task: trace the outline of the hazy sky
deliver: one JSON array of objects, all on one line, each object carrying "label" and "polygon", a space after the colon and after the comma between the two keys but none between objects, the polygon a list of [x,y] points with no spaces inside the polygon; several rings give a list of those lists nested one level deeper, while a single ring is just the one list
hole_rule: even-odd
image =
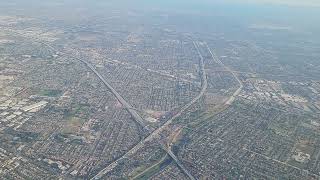
[{"label": "hazy sky", "polygon": [[280,5],[300,6],[305,6],[320,7],[320,0],[226,0],[224,1],[233,2],[251,3],[258,3]]}]

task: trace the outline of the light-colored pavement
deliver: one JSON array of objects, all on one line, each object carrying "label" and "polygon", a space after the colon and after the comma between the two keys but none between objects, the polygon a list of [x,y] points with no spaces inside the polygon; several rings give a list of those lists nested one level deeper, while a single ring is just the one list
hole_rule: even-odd
[{"label": "light-colored pavement", "polygon": [[239,84],[239,87],[225,103],[225,105],[231,105],[234,101],[238,95],[239,95],[243,88],[243,84],[242,82],[234,71],[232,71],[229,67],[222,63],[218,57],[212,52],[207,43],[205,43],[211,55],[211,56],[216,63],[220,64],[225,70],[226,68],[226,71],[231,73],[234,78],[236,79]]},{"label": "light-colored pavement", "polygon": [[[202,87],[200,93],[191,101],[180,109],[178,113],[177,113],[165,123],[157,129],[150,134],[150,135],[140,142],[126,153],[115,161],[103,169],[96,175],[91,179],[102,179],[104,175],[105,175],[117,166],[118,162],[126,158],[135,153],[138,149],[142,148],[145,143],[152,140],[153,138],[158,137],[160,132],[169,126],[173,121],[179,117],[189,108],[195,103],[203,96],[207,89],[207,79],[206,75],[204,62],[203,57],[198,48],[197,44],[194,41],[194,45],[197,50],[200,57],[200,61],[199,62],[200,66],[201,74]],[[186,169],[183,165],[178,159],[172,152],[172,151],[165,148],[163,149],[174,159],[177,164],[184,172],[189,178],[193,180],[195,179]]]},{"label": "light-colored pavement", "polygon": [[95,74],[107,87],[111,92],[111,93],[115,95],[118,100],[127,110],[131,115],[134,120],[147,131],[149,132],[149,129],[145,125],[142,118],[130,104],[114,89],[104,78],[91,64],[86,61],[79,59],[82,62],[88,67],[89,67],[91,71],[95,73]]}]

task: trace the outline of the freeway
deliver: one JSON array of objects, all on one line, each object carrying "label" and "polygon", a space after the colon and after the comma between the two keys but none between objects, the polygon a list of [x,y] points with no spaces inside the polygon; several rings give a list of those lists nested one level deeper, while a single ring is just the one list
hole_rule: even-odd
[{"label": "freeway", "polygon": [[[142,148],[145,143],[152,140],[153,138],[158,137],[159,137],[160,132],[169,126],[173,121],[179,117],[189,108],[200,99],[202,98],[205,93],[207,89],[207,78],[205,70],[205,66],[203,57],[198,48],[197,44],[194,41],[193,43],[198,53],[200,58],[199,62],[202,87],[200,93],[187,104],[182,107],[178,112],[165,123],[153,132],[143,140],[141,141],[131,149],[122,156],[96,174],[92,179],[96,180],[97,179],[102,179],[102,177],[114,169],[120,161],[126,158],[135,153],[138,149]],[[191,180],[195,179],[188,171],[174,154],[171,150],[169,150],[162,146],[162,147],[170,156],[176,163],[180,168]]]},{"label": "freeway", "polygon": [[239,87],[225,103],[225,105],[231,105],[235,99],[240,93],[243,88],[243,84],[241,80],[238,77],[235,72],[230,69],[229,67],[222,63],[216,55],[214,55],[214,54],[209,47],[207,43],[205,43],[213,59],[225,69],[226,69],[226,71],[230,72],[234,78],[235,79],[236,79],[239,84]]},{"label": "freeway", "polygon": [[[162,130],[166,128],[177,118],[185,111],[202,97],[206,91],[207,87],[207,79],[205,71],[203,58],[201,54],[197,48],[200,58],[200,66],[201,74],[200,72],[201,78],[202,88],[199,94],[190,102],[181,108],[179,112],[171,118],[164,124],[154,131],[146,138],[131,149],[125,154],[112,163],[97,174],[91,179],[101,179],[105,174],[113,169],[121,159],[125,158],[127,155],[132,154],[141,147],[142,147],[145,142],[150,140],[158,135]],[[79,61],[85,64],[104,84],[116,97],[120,103],[124,106],[131,115],[134,120],[140,125],[141,125],[146,132],[150,132],[150,129],[144,125],[142,117],[138,114],[136,110],[127,102],[125,100],[104,78],[90,63],[86,61],[79,58],[74,57],[70,57]],[[184,167],[178,159],[171,150],[166,149],[166,148],[163,144],[162,147],[168,154],[177,164],[191,180],[195,179]],[[37,38],[35,38],[36,42],[37,42],[45,46],[54,51],[58,52],[54,47],[48,44],[43,42]],[[15,34],[21,35],[19,32]],[[61,54],[67,55],[65,54],[61,52]],[[195,42],[194,43],[195,46]]]},{"label": "freeway", "polygon": [[202,96],[206,90],[208,85],[207,82],[207,77],[205,69],[204,59],[201,53],[200,52],[198,45],[194,42],[193,43],[197,51],[200,58],[200,73],[201,77],[202,89],[199,95],[201,95]]},{"label": "freeway", "polygon": [[141,126],[142,126],[144,130],[148,132],[150,131],[148,127],[144,125],[143,119],[142,118],[130,104],[115,90],[93,66],[89,63],[88,62],[81,59],[77,59],[79,60],[85,64],[86,64],[86,66],[90,68],[92,72],[94,72],[97,77],[104,83],[111,92],[111,93],[115,95],[118,100],[127,110],[131,115],[134,120]]},{"label": "freeway", "polygon": [[191,174],[187,169],[186,169],[182,163],[175,155],[172,151],[171,149],[168,149],[164,147],[161,148],[166,151],[171,158],[175,161],[178,166],[189,178],[189,179],[194,180],[196,179]]}]

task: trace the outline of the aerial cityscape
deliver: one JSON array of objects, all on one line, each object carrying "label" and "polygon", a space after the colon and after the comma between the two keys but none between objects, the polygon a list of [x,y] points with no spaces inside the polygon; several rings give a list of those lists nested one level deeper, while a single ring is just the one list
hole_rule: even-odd
[{"label": "aerial cityscape", "polygon": [[31,0],[27,1],[13,0],[0,0],[0,179],[9,180],[75,179],[94,180],[102,179],[163,180],[259,179],[320,180],[320,23],[320,4],[312,0],[301,1],[291,0],[280,2],[269,0],[261,2],[241,0],[171,0],[156,1],[140,0]]}]

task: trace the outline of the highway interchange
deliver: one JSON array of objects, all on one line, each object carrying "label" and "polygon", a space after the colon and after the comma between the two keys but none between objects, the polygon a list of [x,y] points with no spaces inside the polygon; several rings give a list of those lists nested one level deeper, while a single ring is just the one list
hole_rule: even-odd
[{"label": "highway interchange", "polygon": [[[201,89],[200,93],[187,104],[182,107],[176,114],[165,123],[157,129],[152,132],[144,125],[143,120],[136,110],[106,81],[92,65],[85,61],[81,60],[84,63],[91,69],[107,87],[117,98],[120,102],[128,111],[132,116],[134,120],[148,132],[151,132],[146,138],[141,141],[126,153],[115,161],[103,169],[91,179],[100,179],[104,177],[108,173],[111,171],[117,166],[118,162],[126,158],[130,155],[134,153],[139,149],[142,148],[145,142],[149,141],[160,134],[160,132],[169,126],[173,121],[179,117],[189,108],[201,98],[202,98],[206,91],[208,86],[207,77],[205,69],[204,59],[199,49],[197,42],[193,41],[194,46],[198,53],[199,57],[199,67],[200,71],[199,73],[201,77]],[[228,67],[223,64],[218,58],[216,58],[210,49],[207,44],[206,45],[210,52],[213,59],[217,62],[229,72],[230,72],[240,85],[240,86],[228,100],[225,104],[227,105],[231,105],[235,97],[239,94],[243,87],[242,83],[235,73]],[[179,167],[191,180],[195,179],[191,173],[187,170],[181,162],[171,150],[171,148],[168,148],[160,142],[162,149],[166,151],[168,155],[172,158]]]}]

